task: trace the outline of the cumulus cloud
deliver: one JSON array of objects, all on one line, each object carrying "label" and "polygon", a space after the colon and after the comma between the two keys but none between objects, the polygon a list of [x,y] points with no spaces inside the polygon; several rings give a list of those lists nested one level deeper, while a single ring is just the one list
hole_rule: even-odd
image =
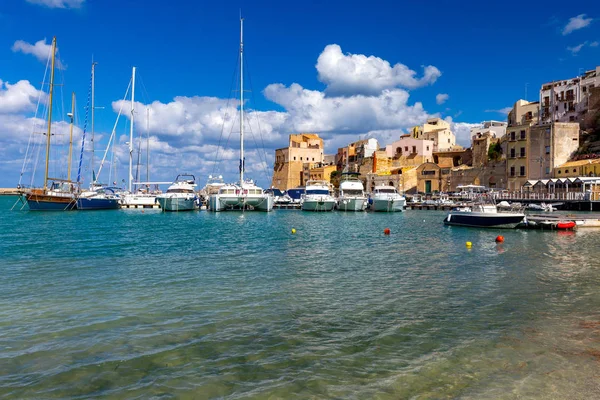
[{"label": "cumulus cloud", "polygon": [[586,14],[581,14],[577,16],[570,18],[569,21],[562,31],[562,35],[567,35],[573,32],[573,31],[581,29],[589,26],[593,19],[591,18],[585,18]]},{"label": "cumulus cloud", "polygon": [[332,96],[360,94],[369,95],[378,95],[382,90],[400,87],[412,89],[432,84],[441,76],[441,72],[435,67],[430,65],[423,67],[424,71],[422,78],[416,78],[417,73],[405,65],[398,63],[393,66],[387,61],[375,56],[367,56],[360,54],[343,54],[340,46],[336,44],[329,44],[323,51],[318,58],[316,66],[319,80],[327,85],[326,94]]},{"label": "cumulus cloud", "polygon": [[80,8],[85,1],[86,0],[25,0],[29,3],[33,4],[40,5],[50,8]]},{"label": "cumulus cloud", "polygon": [[567,49],[573,56],[577,55],[581,50],[587,43],[588,42],[585,42],[583,43],[573,47],[567,47]]},{"label": "cumulus cloud", "polygon": [[436,102],[439,106],[440,105],[444,103],[448,100],[449,96],[450,95],[441,93],[436,95]]},{"label": "cumulus cloud", "polygon": [[13,84],[0,80],[0,114],[5,113],[20,113],[34,110],[38,100],[45,101],[46,97],[46,94],[38,90],[31,85],[29,81],[25,80],[18,81],[17,83]]},{"label": "cumulus cloud", "polygon": [[[22,40],[18,40],[13,44],[12,49],[13,52],[21,52],[25,54],[30,54],[36,57],[40,62],[46,63],[51,54],[52,48],[52,42],[46,43],[46,38],[38,41],[34,44],[31,44]],[[56,67],[59,69],[65,69],[64,64],[57,57],[56,62]],[[56,51],[58,55],[58,46]]]},{"label": "cumulus cloud", "polygon": [[471,128],[478,127],[482,124],[478,123],[454,122],[451,117],[446,117],[445,120],[450,123],[451,130],[456,135],[456,143],[464,147],[471,147],[471,136],[470,132]]}]

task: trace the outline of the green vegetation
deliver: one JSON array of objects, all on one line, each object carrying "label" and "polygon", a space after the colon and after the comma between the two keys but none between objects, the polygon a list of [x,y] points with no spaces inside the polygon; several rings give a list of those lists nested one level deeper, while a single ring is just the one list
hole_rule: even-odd
[{"label": "green vegetation", "polygon": [[502,155],[502,148],[499,142],[496,143],[492,144],[491,144],[488,150],[488,159],[491,161],[499,161]]}]

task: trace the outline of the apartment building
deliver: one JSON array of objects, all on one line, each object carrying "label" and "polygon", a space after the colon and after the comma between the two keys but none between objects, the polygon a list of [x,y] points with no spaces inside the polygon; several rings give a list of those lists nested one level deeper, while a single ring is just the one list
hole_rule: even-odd
[{"label": "apartment building", "polygon": [[324,162],[324,148],[323,139],[316,134],[301,133],[303,134],[291,134],[289,137],[289,145],[285,148],[276,149],[275,156],[274,171],[271,186],[281,190],[285,190],[303,185],[305,181],[304,176],[304,168],[305,164],[319,164]]}]

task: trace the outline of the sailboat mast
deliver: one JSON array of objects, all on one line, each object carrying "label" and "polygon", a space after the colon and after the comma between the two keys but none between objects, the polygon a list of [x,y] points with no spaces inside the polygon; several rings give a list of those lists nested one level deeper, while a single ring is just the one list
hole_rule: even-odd
[{"label": "sailboat mast", "polygon": [[146,182],[150,182],[149,175],[149,149],[150,145],[149,140],[149,109],[150,108],[146,107],[147,115],[146,121],[147,141],[147,156],[146,163],[147,161],[146,176]]},{"label": "sailboat mast", "polygon": [[47,188],[50,152],[51,134],[52,110],[53,100],[54,73],[55,64],[56,42],[56,37],[53,37],[52,46],[52,53],[51,74],[49,90],[48,122],[47,130],[46,153],[45,167],[44,184],[44,192]]},{"label": "sailboat mast", "polygon": [[68,167],[68,180],[71,181],[71,177],[72,157],[73,135],[74,114],[75,100],[75,92],[72,92],[72,104],[70,116],[70,137],[69,146]]},{"label": "sailboat mast", "polygon": [[91,162],[92,178],[91,182],[93,186],[96,182],[95,169],[95,156],[94,135],[94,131],[95,123],[94,125],[95,111],[95,68],[96,62],[92,61],[92,70],[91,74],[92,76],[91,99]]},{"label": "sailboat mast", "polygon": [[240,185],[242,185],[244,181],[244,171],[245,167],[244,156],[244,124],[243,126],[244,113],[243,106],[244,108],[243,91],[243,18],[240,18]]},{"label": "sailboat mast", "polygon": [[131,115],[129,147],[129,176],[128,189],[131,194],[132,190],[132,183],[133,175],[132,177],[133,157],[133,142],[134,120],[134,104],[135,82],[135,75],[136,67],[133,67],[132,72],[132,84],[131,107]]}]

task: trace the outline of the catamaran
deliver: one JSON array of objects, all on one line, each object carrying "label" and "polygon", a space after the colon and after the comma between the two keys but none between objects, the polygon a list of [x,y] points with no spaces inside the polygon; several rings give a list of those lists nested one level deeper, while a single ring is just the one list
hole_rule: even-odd
[{"label": "catamaran", "polygon": [[[53,93],[54,85],[54,77],[56,53],[56,37],[52,39],[51,56],[51,71],[49,89],[49,99],[47,117],[45,164],[44,183],[43,188],[31,189],[25,191],[24,196],[30,210],[35,211],[66,210],[73,210],[76,206],[76,198],[78,187],[75,183],[70,180],[70,164],[71,160],[69,158],[69,175],[68,179],[51,178],[48,174],[49,170],[50,153],[52,132]],[[71,146],[72,144],[72,121],[71,123]]]},{"label": "catamaran", "polygon": [[239,175],[240,179],[238,184],[227,184],[220,187],[218,193],[209,196],[209,210],[216,212],[230,210],[247,210],[270,211],[273,209],[274,199],[271,193],[266,193],[262,188],[258,186],[251,180],[244,180],[245,161],[244,154],[244,110],[243,67],[243,19],[240,19],[240,48],[239,52],[240,66],[240,152]]}]

